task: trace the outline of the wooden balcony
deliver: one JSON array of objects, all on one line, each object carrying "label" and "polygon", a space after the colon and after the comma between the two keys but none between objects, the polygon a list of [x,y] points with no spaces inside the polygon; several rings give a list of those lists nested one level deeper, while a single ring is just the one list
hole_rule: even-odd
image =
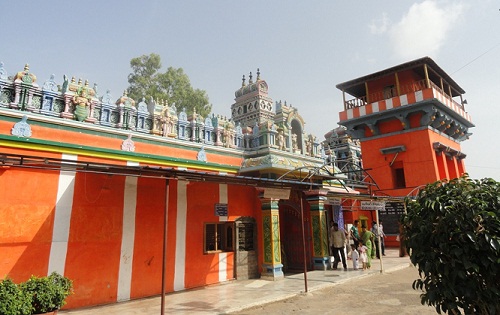
[{"label": "wooden balcony", "polygon": [[425,78],[424,80],[417,81],[410,84],[405,85],[401,85],[399,89],[399,94],[395,87],[390,89],[369,94],[370,95],[347,100],[345,101],[344,106],[345,110],[351,109],[368,105],[368,104],[412,93],[425,90],[425,89],[432,88],[438,92],[459,108],[465,111],[464,104],[457,102],[447,93],[440,87],[433,82],[429,80],[430,87],[427,86]]}]

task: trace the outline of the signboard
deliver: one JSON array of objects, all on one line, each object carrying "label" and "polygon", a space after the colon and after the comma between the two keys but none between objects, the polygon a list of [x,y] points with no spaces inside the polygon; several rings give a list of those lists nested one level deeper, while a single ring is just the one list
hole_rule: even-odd
[{"label": "signboard", "polygon": [[383,201],[361,201],[361,209],[364,210],[383,210],[385,206],[385,202]]},{"label": "signboard", "polygon": [[380,214],[384,214],[388,215],[395,214],[400,214],[398,215],[404,214],[404,204],[401,202],[387,202],[385,206],[385,209],[380,210]]},{"label": "signboard", "polygon": [[215,216],[228,216],[228,205],[226,204],[215,204]]},{"label": "signboard", "polygon": [[340,206],[341,204],[341,199],[339,198],[329,198],[325,204],[336,206]]},{"label": "signboard", "polygon": [[399,234],[399,221],[403,213],[404,215],[404,204],[401,202],[387,202],[384,209],[379,211],[379,221],[382,222],[384,233],[387,235],[394,235]]},{"label": "signboard", "polygon": [[290,189],[269,188],[265,188],[264,191],[264,198],[281,199],[288,200],[290,196]]}]

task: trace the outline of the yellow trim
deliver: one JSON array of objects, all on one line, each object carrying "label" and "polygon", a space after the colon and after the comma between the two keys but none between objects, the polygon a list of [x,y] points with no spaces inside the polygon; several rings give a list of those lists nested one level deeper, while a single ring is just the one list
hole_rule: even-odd
[{"label": "yellow trim", "polygon": [[183,167],[194,169],[198,169],[202,168],[206,170],[235,174],[238,172],[231,168],[219,167],[198,167],[188,162],[178,162],[170,161],[167,163],[161,163],[161,160],[150,158],[142,158],[131,156],[124,157],[118,154],[95,152],[90,153],[88,150],[81,149],[59,148],[52,148],[51,146],[29,143],[30,144],[12,142],[10,141],[0,140],[0,146],[22,149],[27,149],[39,151],[44,151],[63,154],[70,154],[80,156],[103,158],[111,160],[115,160],[137,162],[147,164],[152,164],[168,166]]}]

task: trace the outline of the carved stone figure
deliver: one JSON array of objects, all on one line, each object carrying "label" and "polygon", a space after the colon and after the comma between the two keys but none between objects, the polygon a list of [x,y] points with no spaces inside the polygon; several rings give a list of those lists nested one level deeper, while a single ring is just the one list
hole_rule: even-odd
[{"label": "carved stone figure", "polygon": [[277,137],[277,145],[279,150],[285,150],[284,137],[283,130],[279,130]]},{"label": "carved stone figure", "polygon": [[297,150],[298,148],[297,140],[297,136],[296,134],[292,134],[292,146],[293,150]]},{"label": "carved stone figure", "polygon": [[79,121],[83,121],[88,117],[87,106],[90,104],[91,100],[91,95],[89,92],[88,81],[87,81],[84,86],[82,86],[77,90],[75,96],[74,94],[72,101],[74,105],[75,103],[75,110],[74,114],[77,120]]}]

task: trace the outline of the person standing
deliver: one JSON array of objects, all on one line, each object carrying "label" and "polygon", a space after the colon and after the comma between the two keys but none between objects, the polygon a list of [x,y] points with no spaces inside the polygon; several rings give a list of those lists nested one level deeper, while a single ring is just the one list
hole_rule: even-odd
[{"label": "person standing", "polygon": [[351,258],[353,266],[353,270],[358,270],[359,266],[359,253],[357,249],[353,243],[351,246],[350,244],[351,250]]},{"label": "person standing", "polygon": [[366,252],[367,256],[367,263],[366,265],[369,270],[371,266],[371,260],[374,255],[373,254],[373,233],[368,230],[367,231],[367,227],[363,225],[362,228],[361,236],[361,240],[363,244],[367,248]]},{"label": "person standing", "polygon": [[379,242],[379,235],[380,231],[376,221],[373,221],[372,224],[371,230],[369,230],[373,233],[374,237],[374,243],[376,256],[379,260],[380,259]]},{"label": "person standing", "polygon": [[383,230],[383,226],[382,221],[379,221],[378,230],[380,234],[380,235],[381,248],[382,256],[385,256],[385,236],[386,236]]},{"label": "person standing", "polygon": [[353,224],[350,229],[350,235],[353,240],[356,247],[358,247],[359,242],[360,238],[360,237],[358,229],[359,221],[357,220],[356,219],[353,223]]},{"label": "person standing", "polygon": [[345,254],[345,241],[346,239],[344,231],[340,230],[337,223],[332,221],[330,231],[330,244],[332,252],[334,257],[333,270],[336,270],[341,259],[345,271],[347,271],[347,264]]},{"label": "person standing", "polygon": [[367,252],[368,248],[364,245],[363,246],[362,240],[360,243],[359,241],[358,249],[357,249],[359,253],[359,260],[362,264],[362,270],[364,271],[368,269],[368,257]]}]

